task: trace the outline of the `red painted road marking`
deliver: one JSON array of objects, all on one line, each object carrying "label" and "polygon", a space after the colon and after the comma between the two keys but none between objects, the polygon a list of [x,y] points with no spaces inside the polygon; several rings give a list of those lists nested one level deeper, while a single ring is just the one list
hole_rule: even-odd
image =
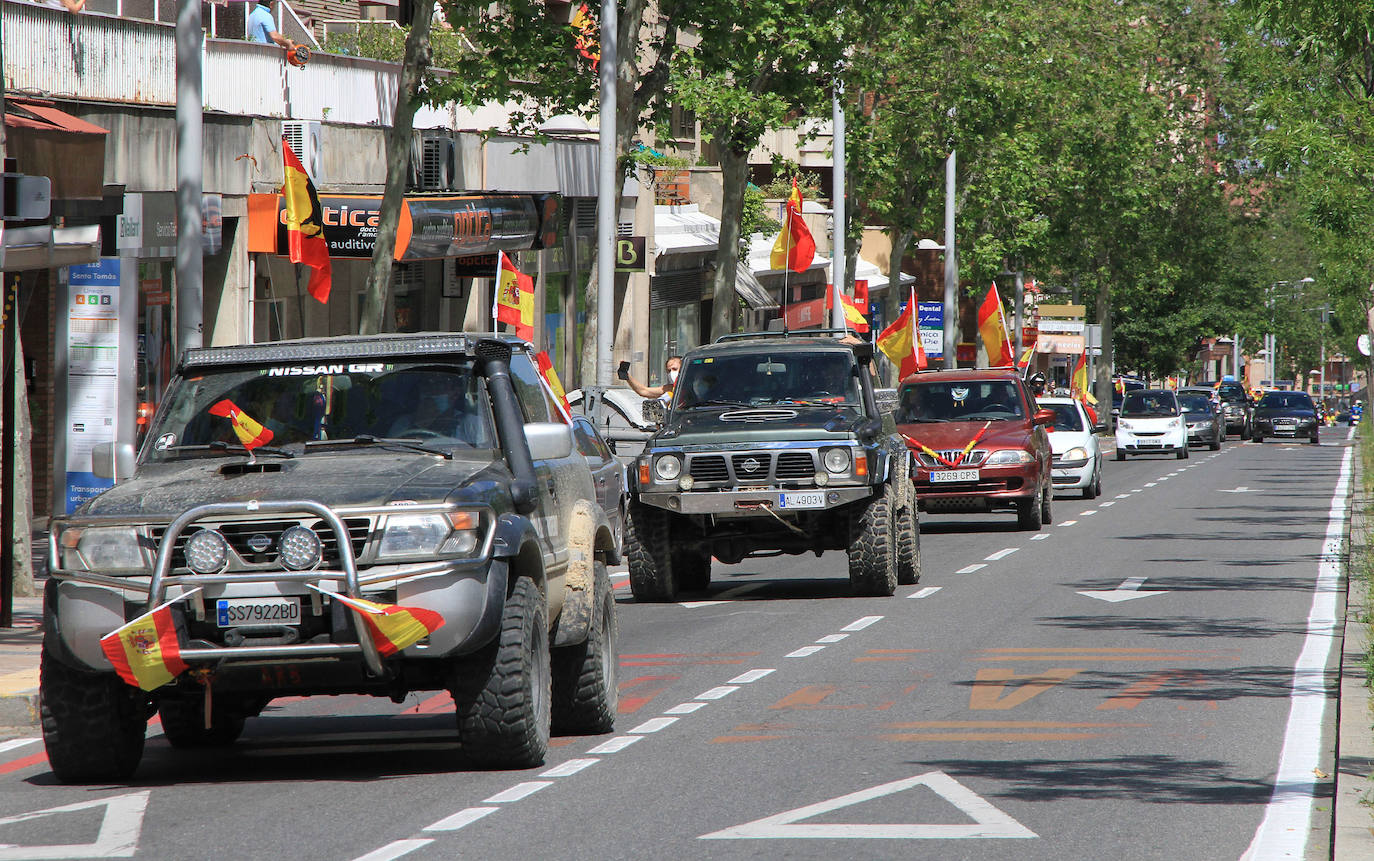
[{"label": "red painted road marking", "polygon": [[1170,670],[1157,673],[1132,684],[1097,707],[1098,710],[1133,709],[1155,692],[1171,682],[1181,679],[1186,686],[1197,686],[1205,684],[1200,674],[1194,671]]},{"label": "red painted road marking", "polygon": [[453,701],[451,695],[446,692],[436,694],[421,701],[411,710],[407,710],[404,714],[430,714],[443,713],[449,711],[453,708]]},{"label": "red painted road marking", "polygon": [[[985,668],[978,671],[970,693],[969,708],[975,710],[1008,710],[1024,703],[1032,698],[1081,672],[1082,668],[1053,668],[1020,676],[1008,668]],[[1024,681],[1014,691],[1004,694],[1009,681]]]},{"label": "red painted road marking", "polygon": [[37,753],[0,765],[0,774],[8,774],[34,765],[46,763],[47,760],[46,753]]},{"label": "red painted road marking", "polygon": [[758,657],[759,652],[747,653],[706,653],[702,654],[684,653],[661,653],[621,654],[621,666],[627,667],[636,666],[716,665],[725,664],[743,664],[745,658]]},{"label": "red painted road marking", "polygon": [[[643,676],[623,682],[618,685],[619,699],[618,714],[633,714],[642,708],[670,686],[671,682],[678,680],[681,677],[674,675]],[[629,695],[629,691],[636,691],[635,695]]]}]

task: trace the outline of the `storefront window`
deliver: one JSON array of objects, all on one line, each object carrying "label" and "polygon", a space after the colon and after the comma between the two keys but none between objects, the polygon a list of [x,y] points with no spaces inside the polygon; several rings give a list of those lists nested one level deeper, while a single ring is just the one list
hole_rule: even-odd
[{"label": "storefront window", "polygon": [[140,445],[148,427],[151,418],[169,382],[174,361],[172,344],[174,333],[172,321],[173,263],[169,261],[152,260],[138,264],[139,304],[137,371],[138,404],[136,413],[137,429],[136,445]]},{"label": "storefront window", "polygon": [[650,351],[648,373],[649,385],[663,384],[664,364],[668,357],[681,354],[697,344],[700,327],[700,305],[695,303],[653,309],[650,313]]}]

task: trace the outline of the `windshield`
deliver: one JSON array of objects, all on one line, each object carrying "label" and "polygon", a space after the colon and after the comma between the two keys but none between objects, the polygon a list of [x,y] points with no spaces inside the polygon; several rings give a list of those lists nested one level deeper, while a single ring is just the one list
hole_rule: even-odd
[{"label": "windshield", "polygon": [[494,448],[494,433],[482,382],[468,364],[379,363],[301,364],[267,367],[196,370],[195,376],[176,379],[150,433],[150,460],[157,461],[186,455],[188,448],[240,454],[246,449],[303,453],[306,442],[366,438],[418,440],[433,445]]},{"label": "windshield", "polygon": [[1306,393],[1298,392],[1269,392],[1264,395],[1258,406],[1264,409],[1274,409],[1293,408],[1310,410],[1314,409],[1312,401]]},{"label": "windshield", "polygon": [[1014,382],[1007,380],[938,381],[911,384],[903,388],[897,421],[903,423],[993,420],[1002,421],[1026,418],[1027,412]]},{"label": "windshield", "polygon": [[1207,413],[1211,411],[1211,399],[1204,395],[1189,394],[1179,396],[1179,402],[1183,412],[1200,413]]},{"label": "windshield", "polygon": [[1084,422],[1076,404],[1058,403],[1045,403],[1041,402],[1040,407],[1051,410],[1054,414],[1054,424],[1046,430],[1053,431],[1061,431],[1080,432],[1084,430]]},{"label": "windshield", "polygon": [[675,410],[709,406],[755,406],[779,404],[859,407],[862,401],[852,352],[833,350],[810,352],[790,350],[774,354],[754,353],[739,355],[693,357],[688,359],[676,387]]},{"label": "windshield", "polygon": [[1125,397],[1121,409],[1121,416],[1147,417],[1152,416],[1169,416],[1178,415],[1177,401],[1171,392],[1151,391],[1129,392]]}]

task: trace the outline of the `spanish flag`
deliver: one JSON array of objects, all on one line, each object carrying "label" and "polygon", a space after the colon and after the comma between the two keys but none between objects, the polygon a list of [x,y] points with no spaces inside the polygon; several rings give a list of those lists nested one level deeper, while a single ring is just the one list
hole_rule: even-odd
[{"label": "spanish flag", "polygon": [[229,418],[236,435],[245,448],[249,451],[272,442],[273,432],[245,413],[230,400],[224,399],[211,406],[208,411],[211,415]]},{"label": "spanish flag", "polygon": [[846,325],[858,333],[867,333],[870,328],[866,318],[853,298],[840,291],[839,296],[845,318]]},{"label": "spanish flag", "polygon": [[553,396],[560,409],[563,418],[566,422],[571,423],[571,408],[566,396],[566,393],[546,351],[540,351],[535,357],[539,371],[548,390]]},{"label": "spanish flag", "polygon": [[988,367],[1012,367],[1015,360],[1001,301],[994,282],[978,312],[978,327],[988,355]]},{"label": "spanish flag", "polygon": [[1071,378],[1071,392],[1073,397],[1083,402],[1084,407],[1094,425],[1097,421],[1097,415],[1092,405],[1098,403],[1089,388],[1085,353],[1078,356]]},{"label": "spanish flag", "polygon": [[898,366],[900,380],[927,367],[927,358],[920,341],[919,327],[917,319],[917,303],[914,288],[906,307],[896,320],[879,334],[876,343],[879,349]]},{"label": "spanish flag", "polygon": [[506,323],[514,326],[517,337],[530,342],[533,338],[534,304],[533,281],[531,277],[520,272],[504,251],[498,253],[497,283],[493,304],[493,317],[496,323]]},{"label": "spanish flag", "polygon": [[804,272],[814,260],[816,245],[802,217],[802,198],[795,177],[791,194],[786,202],[783,226],[770,254],[770,267],[774,270],[789,269],[796,272]]},{"label": "spanish flag", "polygon": [[288,243],[288,256],[292,263],[304,263],[313,269],[307,286],[311,296],[321,303],[326,303],[330,294],[332,273],[328,244],[323,235],[322,210],[313,182],[283,135],[284,180],[283,187]]},{"label": "spanish flag", "polygon": [[366,624],[380,655],[386,658],[416,643],[443,625],[444,621],[440,614],[432,610],[388,604],[381,604],[336,593],[322,593],[358,612]]},{"label": "spanish flag", "polygon": [[187,596],[181,595],[102,637],[100,641],[101,649],[114,666],[119,676],[129,684],[149,692],[170,682],[189,667],[181,658],[178,639],[170,609],[172,604]]}]

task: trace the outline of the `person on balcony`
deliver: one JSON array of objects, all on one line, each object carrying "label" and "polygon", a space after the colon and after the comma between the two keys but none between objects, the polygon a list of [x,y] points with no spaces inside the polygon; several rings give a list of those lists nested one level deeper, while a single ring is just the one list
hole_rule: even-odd
[{"label": "person on balcony", "polygon": [[274,0],[258,0],[250,15],[248,23],[248,35],[250,41],[266,44],[275,43],[288,52],[295,49],[296,43],[277,30],[276,18],[273,9]]}]

